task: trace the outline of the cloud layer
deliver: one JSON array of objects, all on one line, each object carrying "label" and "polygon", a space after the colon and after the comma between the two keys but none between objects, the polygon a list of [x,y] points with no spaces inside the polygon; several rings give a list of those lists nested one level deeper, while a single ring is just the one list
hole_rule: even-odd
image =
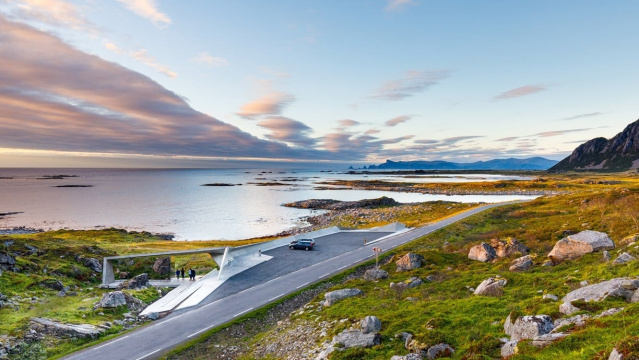
[{"label": "cloud layer", "polygon": [[424,91],[437,84],[450,76],[450,71],[446,70],[418,71],[414,70],[406,73],[399,79],[388,81],[378,88],[371,97],[374,99],[386,101],[395,101],[402,100]]},{"label": "cloud layer", "polygon": [[530,95],[546,90],[547,88],[543,86],[537,85],[528,85],[516,88],[515,88],[502,93],[494,97],[495,100],[500,100],[520,97]]},{"label": "cloud layer", "polygon": [[167,26],[171,24],[171,19],[165,14],[159,10],[155,1],[153,0],[117,0],[120,2],[128,9],[138,15],[151,21],[156,25],[161,26]]}]

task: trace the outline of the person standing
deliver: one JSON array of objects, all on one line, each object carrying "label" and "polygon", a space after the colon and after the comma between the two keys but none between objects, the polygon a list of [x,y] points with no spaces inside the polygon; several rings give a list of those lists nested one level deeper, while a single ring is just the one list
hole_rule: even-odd
[{"label": "person standing", "polygon": [[176,279],[178,279],[179,281],[180,275],[180,270],[178,269],[176,269]]},{"label": "person standing", "polygon": [[185,273],[184,268],[181,268],[181,276],[183,280],[185,277]]},{"label": "person standing", "polygon": [[188,272],[189,274],[189,279],[190,281],[193,280],[193,272],[192,268],[189,268]]}]

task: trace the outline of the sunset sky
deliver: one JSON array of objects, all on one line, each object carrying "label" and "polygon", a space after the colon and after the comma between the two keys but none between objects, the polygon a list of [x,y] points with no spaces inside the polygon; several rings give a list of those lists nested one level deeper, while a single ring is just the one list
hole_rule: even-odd
[{"label": "sunset sky", "polygon": [[466,162],[496,158],[542,156],[559,160],[568,154],[579,144],[596,136],[611,137],[639,118],[636,86],[639,82],[639,1],[552,1],[304,0],[0,0],[0,167],[32,166],[221,167],[280,162],[294,166],[309,162],[369,164],[392,160],[442,160]]}]

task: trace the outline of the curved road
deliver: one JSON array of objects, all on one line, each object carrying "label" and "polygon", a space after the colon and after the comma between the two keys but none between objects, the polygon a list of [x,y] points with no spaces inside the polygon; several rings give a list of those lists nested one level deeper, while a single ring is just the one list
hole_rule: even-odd
[{"label": "curved road", "polygon": [[[244,289],[219,299],[209,297],[210,303],[198,307],[192,310],[172,314],[162,319],[101,344],[76,352],[64,358],[70,360],[145,360],[156,359],[178,345],[194,338],[212,328],[233,320],[237,317],[268,304],[297,290],[331,276],[365,261],[374,256],[371,246],[359,246],[350,251],[342,253],[270,280]],[[518,201],[483,205],[440,221],[377,241],[373,245],[387,251],[404,244],[470,216],[490,208],[519,202]]]}]

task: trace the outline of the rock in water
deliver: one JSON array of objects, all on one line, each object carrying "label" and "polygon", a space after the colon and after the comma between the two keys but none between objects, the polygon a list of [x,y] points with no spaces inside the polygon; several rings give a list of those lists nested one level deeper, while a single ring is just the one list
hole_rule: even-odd
[{"label": "rock in water", "polygon": [[380,320],[377,317],[373,316],[366,316],[362,321],[361,319],[360,325],[362,333],[366,334],[371,333],[378,333],[381,329],[382,325]]},{"label": "rock in water", "polygon": [[165,257],[161,258],[158,258],[155,262],[152,268],[155,273],[162,275],[168,275],[171,271],[171,261],[170,257]]},{"label": "rock in water", "polygon": [[415,269],[421,267],[424,259],[421,255],[410,253],[408,253],[396,261],[397,269],[396,271],[400,272],[401,271],[405,271]]},{"label": "rock in water", "polygon": [[89,324],[63,324],[50,319],[34,317],[36,318],[31,318],[30,328],[36,331],[49,334],[57,337],[76,338],[90,338],[95,339],[106,330]]},{"label": "rock in water", "polygon": [[511,340],[516,341],[524,339],[532,339],[536,337],[550,333],[554,327],[553,322],[551,317],[547,315],[537,315],[533,316],[527,316],[519,317],[510,328]]},{"label": "rock in water", "polygon": [[122,283],[116,288],[117,290],[128,289],[139,289],[141,288],[149,285],[148,276],[148,274],[144,273],[133,277],[133,278]]},{"label": "rock in water", "polygon": [[380,269],[370,269],[365,272],[363,279],[369,281],[381,279],[385,279],[389,277],[388,273],[384,270]]},{"label": "rock in water", "polygon": [[586,230],[576,234],[570,235],[563,239],[558,241],[552,250],[547,256],[556,264],[566,260],[576,259],[588,253],[604,250],[610,250],[615,248],[613,241],[604,233],[590,230]]},{"label": "rock in water", "polygon": [[474,292],[475,295],[494,296],[499,296],[503,294],[503,287],[507,284],[507,280],[503,278],[499,277],[492,277],[483,281],[477,288]]},{"label": "rock in water", "polygon": [[487,262],[496,259],[497,255],[494,248],[488,244],[483,241],[481,244],[473,246],[470,250],[468,256],[469,259],[476,260],[483,262]]}]

